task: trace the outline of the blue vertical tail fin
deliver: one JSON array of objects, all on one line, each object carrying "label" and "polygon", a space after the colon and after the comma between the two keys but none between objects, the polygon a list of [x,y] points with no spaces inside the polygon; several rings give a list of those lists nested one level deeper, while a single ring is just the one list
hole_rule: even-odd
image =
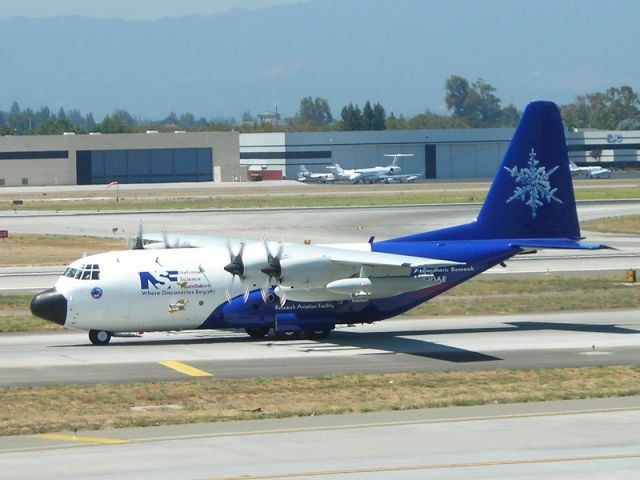
[{"label": "blue vertical tail fin", "polygon": [[542,237],[581,238],[563,124],[558,107],[554,103],[537,101],[527,106],[477,220],[479,232],[492,237],[496,235],[503,238],[538,238]]},{"label": "blue vertical tail fin", "polygon": [[529,104],[526,108],[476,221],[465,225],[404,237],[394,241],[409,241],[495,239],[580,239],[580,233],[563,124],[558,107],[553,102],[537,101]]}]

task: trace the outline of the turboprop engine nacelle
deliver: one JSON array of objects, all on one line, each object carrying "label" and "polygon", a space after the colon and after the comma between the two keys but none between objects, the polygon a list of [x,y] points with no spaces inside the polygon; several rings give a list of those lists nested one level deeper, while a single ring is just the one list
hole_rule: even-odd
[{"label": "turboprop engine nacelle", "polygon": [[381,298],[426,288],[437,283],[432,275],[418,277],[375,277],[369,278],[365,277],[349,278],[334,281],[327,284],[326,288],[331,292],[338,294],[354,296],[365,295],[371,298]]}]

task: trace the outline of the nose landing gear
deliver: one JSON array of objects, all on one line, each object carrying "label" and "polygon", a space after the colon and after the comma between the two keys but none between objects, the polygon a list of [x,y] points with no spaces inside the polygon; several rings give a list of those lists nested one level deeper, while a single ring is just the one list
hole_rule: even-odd
[{"label": "nose landing gear", "polygon": [[111,332],[106,331],[102,330],[89,330],[89,339],[93,345],[103,346],[106,345],[110,342],[112,336]]}]

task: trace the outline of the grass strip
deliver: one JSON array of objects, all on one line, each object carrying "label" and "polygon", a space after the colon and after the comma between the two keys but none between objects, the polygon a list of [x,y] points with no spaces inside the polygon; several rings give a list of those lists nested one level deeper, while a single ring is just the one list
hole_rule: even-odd
[{"label": "grass strip", "polygon": [[582,222],[581,225],[584,230],[597,231],[607,233],[617,233],[637,235],[640,234],[640,215],[628,215],[630,216],[610,217]]},{"label": "grass strip", "polygon": [[273,194],[266,194],[260,197],[237,195],[204,196],[196,198],[169,197],[164,199],[154,199],[126,197],[121,199],[116,203],[110,200],[88,199],[65,201],[51,201],[43,202],[36,200],[26,201],[20,206],[0,203],[0,210],[28,211],[33,210],[60,211],[93,211],[108,210],[121,211],[214,209],[267,208],[341,207],[364,206],[465,203],[481,203],[486,195],[486,191],[470,192],[455,192],[425,193],[408,191],[401,192],[365,194],[355,195],[351,193],[325,195],[319,194],[300,193],[283,195]]},{"label": "grass strip", "polygon": [[[343,185],[327,188],[283,189],[271,188],[258,192],[250,189],[222,191],[214,195],[201,191],[172,192],[168,195],[158,197],[155,191],[124,191],[116,203],[115,198],[105,197],[103,192],[86,192],[81,196],[65,193],[43,197],[31,194],[22,195],[22,205],[13,205],[13,198],[0,197],[0,210],[11,211],[99,211],[104,210],[127,211],[200,209],[269,208],[280,208],[377,206],[468,203],[483,203],[488,189],[488,184],[439,184],[393,185],[368,186],[366,191],[361,186]],[[640,198],[640,186],[622,183],[615,186],[591,184],[580,185],[575,191],[577,200],[608,200]]]},{"label": "grass strip", "polygon": [[0,267],[48,266],[55,265],[65,265],[83,256],[107,251],[127,248],[127,240],[120,238],[107,238],[84,236],[58,235],[48,234],[10,234],[9,239],[0,240]]},{"label": "grass strip", "polygon": [[61,431],[107,429],[129,427],[334,414],[456,406],[636,395],[640,394],[640,367],[617,366],[613,367],[469,372],[452,372],[355,375],[295,378],[227,379],[118,385],[66,386],[0,389],[0,435],[31,434]]},{"label": "grass strip", "polygon": [[544,312],[594,310],[640,307],[640,283],[632,284],[626,282],[623,275],[593,273],[579,276],[541,275],[528,277],[492,278],[475,279],[465,283],[440,296],[411,310],[407,315],[420,316],[444,316],[502,314],[514,314],[532,312]]}]

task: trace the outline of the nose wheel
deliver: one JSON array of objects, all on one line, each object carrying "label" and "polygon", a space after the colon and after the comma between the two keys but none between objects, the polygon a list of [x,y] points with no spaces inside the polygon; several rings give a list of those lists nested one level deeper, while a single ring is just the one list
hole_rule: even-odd
[{"label": "nose wheel", "polygon": [[112,336],[111,332],[106,331],[102,330],[89,330],[89,339],[93,345],[103,346],[106,345],[110,342]]}]

